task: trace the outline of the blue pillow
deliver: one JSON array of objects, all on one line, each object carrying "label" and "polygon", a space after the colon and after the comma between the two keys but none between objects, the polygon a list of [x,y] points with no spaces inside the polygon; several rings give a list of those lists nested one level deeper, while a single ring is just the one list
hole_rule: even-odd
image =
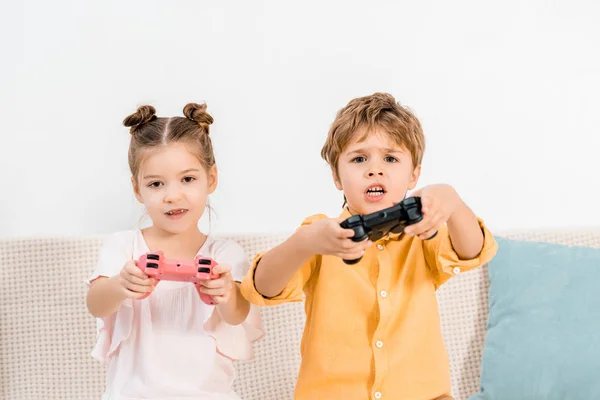
[{"label": "blue pillow", "polygon": [[598,283],[600,276],[600,249],[513,240],[497,237],[498,253],[488,266],[490,280],[488,321],[482,360],[482,372],[480,380],[480,392],[472,396],[469,400],[557,400],[600,399],[600,289]]}]

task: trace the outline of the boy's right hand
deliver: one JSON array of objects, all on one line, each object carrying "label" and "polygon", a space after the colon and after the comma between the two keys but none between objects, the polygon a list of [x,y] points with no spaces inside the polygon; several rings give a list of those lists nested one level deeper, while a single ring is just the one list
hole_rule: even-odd
[{"label": "boy's right hand", "polygon": [[339,225],[345,218],[339,218],[332,218],[316,221],[311,224],[306,226],[306,237],[307,243],[311,250],[316,254],[337,256],[343,259],[356,259],[362,257],[366,248],[371,247],[372,243],[369,239],[359,242],[355,242],[351,239],[354,235],[353,229],[344,229]]},{"label": "boy's right hand", "polygon": [[155,279],[148,277],[136,264],[134,260],[130,260],[124,266],[117,277],[117,281],[124,292],[126,297],[132,299],[136,299],[141,297],[147,293],[151,292],[154,290],[156,283]]}]

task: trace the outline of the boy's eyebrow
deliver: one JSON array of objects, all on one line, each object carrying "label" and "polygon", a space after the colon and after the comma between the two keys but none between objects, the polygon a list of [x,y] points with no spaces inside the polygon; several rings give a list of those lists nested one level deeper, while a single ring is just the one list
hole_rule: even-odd
[{"label": "boy's eyebrow", "polygon": [[[393,149],[391,148],[384,148],[380,150],[382,150],[386,153],[404,153],[404,151],[402,149],[398,148]],[[348,153],[349,155],[351,154],[358,153],[362,153],[370,149],[366,148],[360,148]]]},{"label": "boy's eyebrow", "polygon": [[[179,175],[183,175],[188,173],[191,172],[199,172],[199,169],[195,168],[189,168],[179,173]],[[162,177],[159,175],[148,175],[146,176],[145,176],[141,179],[157,179]]]}]

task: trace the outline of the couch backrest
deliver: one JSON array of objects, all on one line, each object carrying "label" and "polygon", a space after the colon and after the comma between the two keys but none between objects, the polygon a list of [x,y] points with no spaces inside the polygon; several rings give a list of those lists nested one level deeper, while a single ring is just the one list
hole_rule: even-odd
[{"label": "couch backrest", "polygon": [[[86,289],[85,280],[93,270],[101,240],[98,236],[85,238],[36,238],[0,240],[0,398],[14,400],[53,399],[98,399],[104,387],[104,368],[89,356],[95,340],[95,321],[88,313],[85,304]],[[487,313],[487,278],[486,267],[454,277],[438,291],[444,337],[451,361],[453,393],[457,399],[463,399],[478,390],[480,363]],[[280,400],[291,399],[300,360],[299,345],[305,316],[302,303],[262,308],[267,335],[255,345],[255,360],[237,363],[238,378],[234,386],[244,400]],[[502,235],[508,237],[600,247],[600,232],[580,231],[525,232]],[[270,248],[285,239],[284,235],[228,237],[243,245],[249,258],[257,252]]]}]

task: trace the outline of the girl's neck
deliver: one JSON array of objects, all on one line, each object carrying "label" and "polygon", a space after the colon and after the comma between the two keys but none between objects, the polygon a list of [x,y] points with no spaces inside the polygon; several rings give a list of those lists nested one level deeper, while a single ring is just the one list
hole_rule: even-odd
[{"label": "girl's neck", "polygon": [[176,258],[193,259],[206,240],[207,236],[196,228],[198,227],[193,227],[188,231],[180,233],[171,233],[153,225],[142,230],[142,234],[150,251],[163,251],[165,256],[171,258]]}]

